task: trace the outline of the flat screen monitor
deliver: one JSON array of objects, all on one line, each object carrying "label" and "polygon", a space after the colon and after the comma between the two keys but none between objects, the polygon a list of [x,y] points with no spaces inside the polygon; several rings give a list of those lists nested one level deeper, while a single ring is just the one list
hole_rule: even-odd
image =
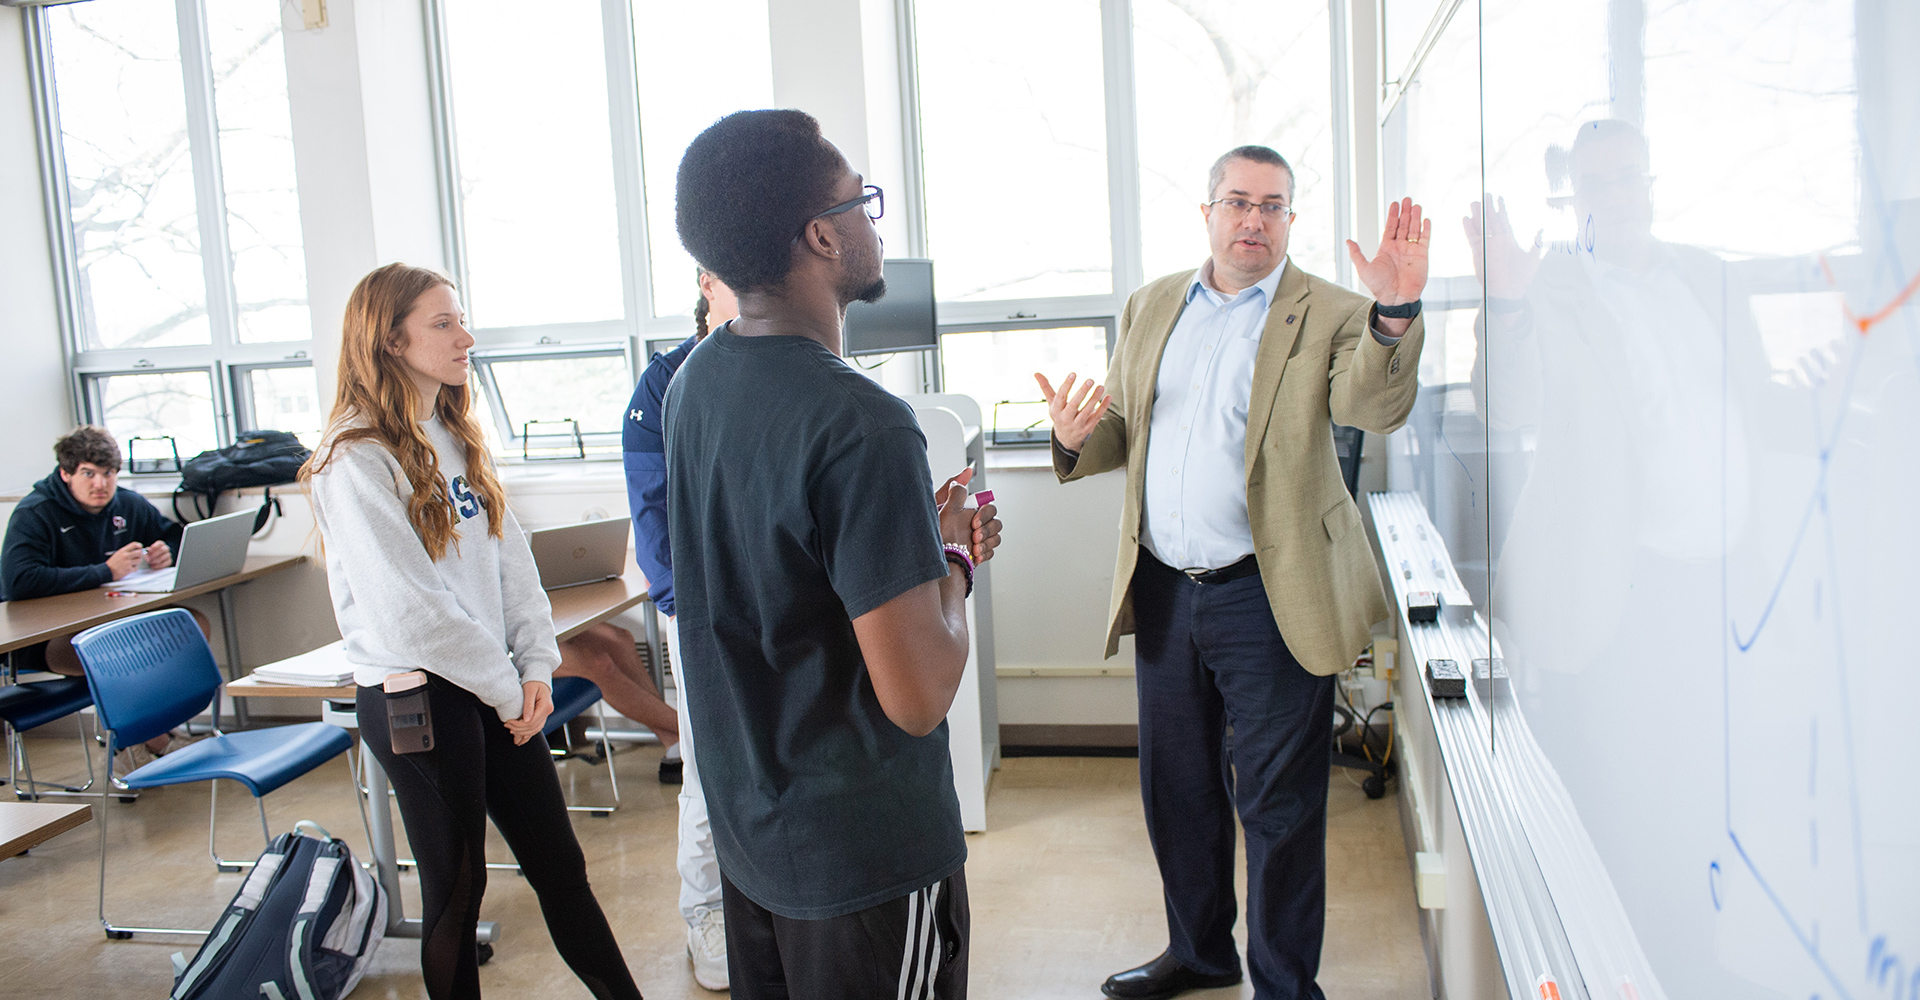
[{"label": "flat screen monitor", "polygon": [[932,261],[927,259],[897,258],[882,262],[888,292],[879,301],[871,303],[855,302],[847,308],[842,347],[847,357],[934,349],[938,345]]}]

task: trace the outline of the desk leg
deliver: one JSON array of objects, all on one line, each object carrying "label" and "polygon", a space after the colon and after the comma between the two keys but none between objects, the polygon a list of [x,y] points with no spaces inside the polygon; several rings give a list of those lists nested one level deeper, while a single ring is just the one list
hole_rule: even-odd
[{"label": "desk leg", "polygon": [[[368,819],[376,878],[388,895],[388,928],[386,936],[392,938],[419,939],[424,931],[420,918],[406,918],[400,888],[388,778],[376,757],[361,740],[362,768],[368,794]],[[494,921],[481,921],[477,926],[477,941],[493,945],[499,941],[499,927]]]},{"label": "desk leg", "polygon": [[[242,674],[240,647],[231,586],[218,590],[218,599],[227,664],[227,678],[229,682],[239,679]],[[236,697],[233,701],[235,713],[236,728],[245,729],[250,725],[246,700]]]},{"label": "desk leg", "polygon": [[645,636],[649,652],[649,666],[656,691],[664,693],[664,671],[665,667],[662,640],[656,605],[649,599],[641,604]]}]

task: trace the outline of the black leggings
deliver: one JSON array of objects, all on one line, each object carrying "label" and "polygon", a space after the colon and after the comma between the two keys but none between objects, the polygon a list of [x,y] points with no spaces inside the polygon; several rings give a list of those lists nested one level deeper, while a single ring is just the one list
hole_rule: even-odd
[{"label": "black leggings", "polygon": [[401,755],[392,753],[384,691],[378,687],[360,686],[357,704],[361,734],[392,780],[417,865],[423,898],[422,973],[431,1000],[466,1000],[480,997],[475,930],[486,882],[485,821],[490,815],[538,897],[551,938],[561,956],[597,999],[642,1000],[606,919],[588,883],[584,857],[572,829],[546,741],[539,736],[517,747],[495,711],[469,692],[430,673],[429,692],[434,740],[430,751]]}]

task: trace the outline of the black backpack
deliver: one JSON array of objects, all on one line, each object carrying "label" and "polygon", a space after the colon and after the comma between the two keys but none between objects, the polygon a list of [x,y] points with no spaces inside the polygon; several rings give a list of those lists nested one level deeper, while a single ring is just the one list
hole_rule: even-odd
[{"label": "black backpack", "polygon": [[349,994],[362,977],[387,926],[387,898],[378,883],[358,864],[344,843],[308,822],[297,827],[316,830],[319,837],[292,832],[280,835],[259,858],[241,888],[191,961],[176,952],[173,1000],[336,1000]]},{"label": "black backpack", "polygon": [[[248,487],[281,485],[295,481],[300,467],[311,453],[292,433],[278,430],[242,431],[233,445],[200,453],[182,466],[182,483],[173,500],[176,519],[183,521],[178,502],[182,493],[192,495],[195,518],[212,517],[221,495],[226,491]],[[270,512],[279,509],[269,490],[254,524],[255,533],[264,526]]]}]

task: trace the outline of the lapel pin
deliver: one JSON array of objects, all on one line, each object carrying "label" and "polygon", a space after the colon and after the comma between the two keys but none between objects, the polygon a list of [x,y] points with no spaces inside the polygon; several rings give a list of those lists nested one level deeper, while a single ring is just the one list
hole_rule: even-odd
[{"label": "lapel pin", "polygon": [[1294,323],[1295,319],[1297,318],[1296,314],[1289,314],[1286,318],[1285,323],[1290,324]]}]

